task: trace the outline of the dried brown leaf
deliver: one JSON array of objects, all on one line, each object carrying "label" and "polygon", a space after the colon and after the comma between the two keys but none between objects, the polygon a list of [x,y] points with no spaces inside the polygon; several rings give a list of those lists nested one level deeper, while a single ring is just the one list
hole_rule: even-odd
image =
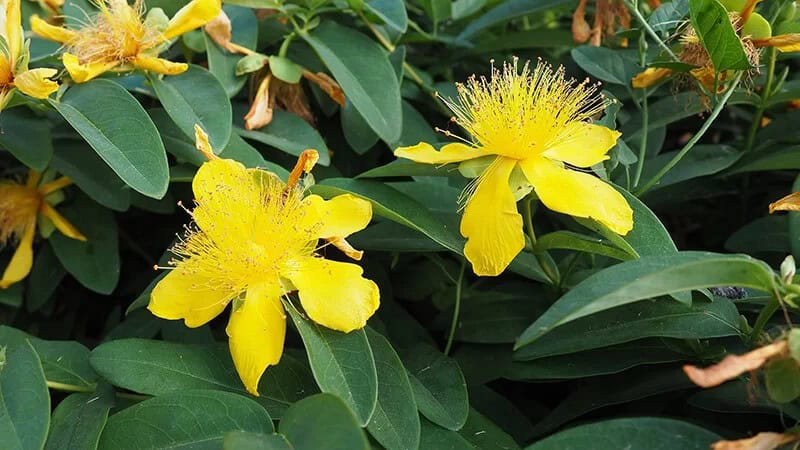
[{"label": "dried brown leaf", "polygon": [[800,192],[795,192],[784,197],[775,202],[771,203],[769,206],[769,212],[773,213],[776,211],[800,211]]},{"label": "dried brown leaf", "polygon": [[786,339],[756,349],[743,355],[728,355],[723,360],[716,364],[705,368],[700,368],[690,365],[686,365],[682,368],[692,382],[701,387],[708,388],[717,386],[742,374],[759,368],[769,359],[786,352],[788,348]]},{"label": "dried brown leaf", "polygon": [[786,434],[770,432],[762,432],[750,438],[730,441],[719,441],[711,445],[711,450],[772,450],[786,444],[800,439],[800,434]]}]

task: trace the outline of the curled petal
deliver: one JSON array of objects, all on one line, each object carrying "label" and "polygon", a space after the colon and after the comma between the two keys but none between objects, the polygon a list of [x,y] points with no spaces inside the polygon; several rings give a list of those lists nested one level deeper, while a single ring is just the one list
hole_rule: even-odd
[{"label": "curled petal", "polygon": [[372,281],[362,277],[363,270],[355,264],[337,262],[315,257],[305,257],[294,262],[292,269],[282,274],[291,281],[298,290],[300,301],[307,315],[315,322],[331,329],[347,332],[362,328],[379,306],[379,287]]},{"label": "curled petal", "polygon": [[626,235],[633,227],[633,212],[624,197],[610,185],[589,174],[567,169],[552,161],[545,158],[533,158],[519,162],[520,166],[544,205],[552,210],[578,217],[595,219],[619,235]]},{"label": "curled petal", "polygon": [[566,127],[554,140],[547,150],[543,152],[544,156],[556,160],[562,161],[578,167],[590,167],[609,158],[607,154],[614,146],[621,133],[603,126],[582,122],[574,122]]},{"label": "curled petal", "polygon": [[634,76],[632,80],[632,87],[637,88],[646,88],[651,86],[663,79],[671,76],[673,72],[671,69],[663,68],[649,68]]},{"label": "curled petal", "polygon": [[235,293],[212,288],[208,282],[200,277],[195,272],[182,267],[183,263],[171,271],[153,288],[148,308],[151,312],[158,317],[171,320],[183,319],[188,327],[200,327],[221,313]]},{"label": "curled petal", "polygon": [[248,130],[254,130],[268,125],[273,120],[273,110],[272,105],[273,101],[270,94],[269,87],[272,79],[272,75],[268,74],[262,80],[259,85],[257,92],[254,97],[249,111],[245,116],[245,128]]},{"label": "curled petal", "polygon": [[397,157],[409,159],[416,162],[428,164],[445,164],[464,161],[490,155],[482,149],[459,143],[453,143],[445,145],[438,151],[431,145],[421,141],[418,145],[397,148],[394,153]]},{"label": "curled petal", "polygon": [[342,107],[344,107],[346,103],[346,98],[343,91],[336,81],[326,74],[321,72],[314,73],[307,71],[303,71],[303,77],[316,84],[321,90],[329,95],[329,97]]},{"label": "curled petal", "polygon": [[782,52],[796,52],[800,51],[800,34],[796,33],[790,34],[783,34],[761,39],[753,39],[752,42],[757,47],[773,47]]},{"label": "curled petal", "polygon": [[30,273],[33,262],[33,242],[36,228],[35,223],[30,223],[25,228],[17,248],[8,265],[0,278],[0,288],[4,289],[24,279]]},{"label": "curled petal", "polygon": [[770,215],[776,211],[800,211],[800,192],[795,192],[784,197],[775,202],[774,202],[769,205],[769,209]]},{"label": "curled petal", "polygon": [[467,238],[464,250],[465,257],[471,262],[475,274],[483,276],[495,276],[500,274],[524,247],[524,237],[522,227],[522,218],[517,210],[515,198],[509,186],[509,180],[517,160],[503,157],[499,157],[479,178],[477,187],[467,202],[460,227],[461,234]]},{"label": "curled petal", "polygon": [[574,41],[580,43],[586,42],[591,37],[591,29],[589,24],[585,18],[585,11],[587,0],[580,0],[579,4],[574,13],[573,13],[571,29]]},{"label": "curled petal", "polygon": [[800,440],[800,434],[796,433],[786,433],[788,434],[769,432],[762,432],[752,437],[738,440],[724,440],[715,442],[711,446],[711,450],[773,450],[792,442]]},{"label": "curled petal", "polygon": [[176,63],[165,59],[149,56],[139,55],[131,62],[135,67],[150,72],[167,75],[177,75],[188,70],[188,64],[184,63]]},{"label": "curled petal", "polygon": [[229,348],[237,371],[248,392],[255,396],[259,395],[257,390],[260,379],[267,367],[278,363],[282,355],[286,328],[284,311],[280,299],[280,289],[277,284],[263,283],[250,287],[242,304],[232,312],[226,331],[229,337]]},{"label": "curled petal", "polygon": [[59,213],[48,203],[45,200],[40,207],[40,213],[44,216],[51,220],[56,229],[66,236],[81,241],[86,241],[87,239],[75,226]]},{"label": "curled petal", "polygon": [[221,0],[192,0],[178,11],[172,18],[163,33],[164,39],[171,39],[202,26],[209,22],[219,15],[221,8]]},{"label": "curled petal", "polygon": [[743,373],[757,369],[763,365],[770,359],[788,352],[788,345],[786,340],[782,340],[757,349],[742,355],[728,355],[721,362],[705,368],[700,368],[690,365],[685,365],[683,369],[689,379],[697,385],[704,388],[708,388],[717,386],[729,380],[736,378]]},{"label": "curled petal", "polygon": [[81,83],[86,82],[120,65],[117,61],[106,61],[90,62],[83,64],[79,61],[78,57],[69,53],[64,53],[62,57],[62,62],[73,80],[77,83]]},{"label": "curled petal", "polygon": [[77,39],[78,35],[75,31],[62,27],[51,25],[36,15],[32,15],[30,18],[30,23],[32,31],[43,38],[65,44],[73,42]]},{"label": "curled petal", "polygon": [[326,201],[316,195],[310,195],[304,199],[307,213],[304,217],[305,226],[318,226],[318,237],[324,239],[337,238],[343,238],[363,229],[368,225],[372,217],[372,207],[370,202],[350,194],[343,194]]},{"label": "curled petal", "polygon": [[49,68],[39,68],[23,72],[15,76],[14,83],[15,87],[25,94],[38,99],[44,99],[54,92],[58,90],[58,83],[49,79],[57,74],[57,70]]}]

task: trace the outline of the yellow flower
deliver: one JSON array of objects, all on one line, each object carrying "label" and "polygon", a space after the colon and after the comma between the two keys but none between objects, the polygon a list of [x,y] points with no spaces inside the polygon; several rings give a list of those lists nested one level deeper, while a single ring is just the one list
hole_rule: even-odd
[{"label": "yellow flower", "polygon": [[4,289],[25,278],[30,272],[33,261],[33,241],[36,229],[37,218],[40,214],[51,220],[54,226],[65,235],[74,239],[85,241],[86,239],[75,227],[56,211],[48,201],[47,196],[71,184],[71,180],[66,177],[61,177],[53,181],[40,185],[41,173],[31,170],[25,183],[7,182],[0,183],[0,245],[5,245],[11,240],[18,240],[18,246],[12,258],[0,279],[0,288]]},{"label": "yellow flower", "polygon": [[20,0],[2,0],[2,12],[4,20],[0,20],[0,36],[5,42],[5,49],[0,50],[0,111],[5,106],[15,89],[35,98],[44,99],[58,89],[58,84],[48,79],[57,74],[57,70],[49,68],[28,69],[29,56],[27,47],[23,41],[23,32],[21,24],[21,9]]},{"label": "yellow flower", "polygon": [[615,144],[620,133],[587,121],[604,109],[604,101],[595,92],[594,86],[565,79],[563,68],[554,71],[549,65],[540,62],[531,73],[527,63],[519,74],[516,63],[504,66],[503,72],[493,68],[490,80],[471,78],[467,85],[458,85],[459,101],[448,104],[456,116],[453,120],[472,136],[473,142],[447,144],[438,151],[425,142],[395,150],[397,156],[428,164],[443,164],[461,162],[461,169],[477,167],[483,171],[469,189],[460,230],[467,239],[464,251],[476,274],[492,276],[500,274],[524,247],[522,219],[516,208],[515,192],[509,187],[510,180],[527,179],[544,205],[555,211],[599,221],[617,233],[625,235],[633,226],[632,211],[623,196],[613,188],[585,171],[574,170],[569,167],[586,168],[608,159],[607,153]]},{"label": "yellow flower", "polygon": [[299,178],[303,172],[309,172],[318,158],[315,150],[305,150],[286,184],[270,172],[246,168],[236,161],[214,157],[204,131],[196,127],[197,147],[210,159],[200,167],[193,181],[196,206],[192,213],[195,225],[171,251],[178,256],[173,269],[154,287],[148,308],[156,316],[170,320],[183,319],[188,327],[199,327],[222,312],[230,301],[234,302],[227,329],[230,350],[238,373],[248,391],[256,396],[259,380],[266,368],[279,362],[283,349],[286,324],[281,298],[294,291],[299,291],[299,300],[308,317],[319,324],[332,329],[347,332],[362,328],[379,306],[379,292],[376,283],[362,277],[363,271],[358,265],[327,260],[317,254],[320,239],[342,250],[353,259],[360,259],[362,253],[349,246],[345,237],[366,227],[372,216],[371,203],[347,194],[326,201],[315,195],[305,196]]},{"label": "yellow flower", "polygon": [[175,37],[202,26],[220,13],[221,0],[193,0],[180,10],[167,22],[160,9],[152,9],[145,20],[143,16],[145,2],[138,0],[131,6],[126,0],[98,0],[99,12],[84,26],[76,30],[51,25],[35,15],[30,18],[32,30],[42,37],[65,44],[66,50],[61,59],[74,81],[80,83],[88,81],[109,70],[122,71],[137,69],[168,75],[180,74],[188,69],[188,64],[172,62],[158,57],[159,53],[169,46],[169,41]]}]

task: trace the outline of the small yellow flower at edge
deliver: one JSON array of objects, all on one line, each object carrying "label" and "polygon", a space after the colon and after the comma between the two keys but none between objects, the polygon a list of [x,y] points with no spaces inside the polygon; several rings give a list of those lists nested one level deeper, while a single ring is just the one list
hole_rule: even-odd
[{"label": "small yellow flower at edge", "polygon": [[47,196],[71,184],[71,180],[66,177],[61,177],[53,181],[39,185],[41,178],[41,173],[31,170],[25,183],[5,182],[0,183],[0,245],[4,245],[12,239],[18,240],[18,247],[0,279],[0,288],[4,289],[24,279],[30,272],[33,262],[33,244],[38,216],[41,215],[51,220],[55,228],[70,238],[85,241],[86,239],[73,225],[57,212],[47,200]]},{"label": "small yellow flower at edge", "polygon": [[569,168],[566,164],[579,168],[588,168],[609,158],[607,154],[621,133],[586,121],[604,109],[603,98],[595,94],[596,87],[566,79],[562,67],[555,71],[541,61],[531,73],[527,63],[519,74],[516,62],[512,65],[505,65],[502,72],[493,68],[491,79],[471,78],[466,85],[459,85],[459,102],[448,104],[455,114],[454,121],[473,137],[474,142],[446,144],[439,152],[427,142],[397,149],[394,155],[422,163],[441,164],[461,162],[461,170],[467,165],[481,169],[482,173],[469,189],[460,228],[461,234],[467,238],[464,253],[478,275],[494,276],[500,274],[524,247],[522,217],[517,211],[515,194],[510,187],[510,180],[525,177],[542,203],[551,210],[579,217],[595,219],[622,236],[633,228],[632,210],[623,196],[611,186],[586,172]]},{"label": "small yellow flower at edge", "polygon": [[238,162],[214,156],[205,133],[196,126],[197,147],[209,160],[200,167],[193,181],[196,208],[191,212],[195,224],[172,250],[177,257],[171,270],[153,289],[148,309],[156,316],[172,320],[183,319],[188,327],[199,327],[218,315],[233,301],[227,332],[231,354],[237,371],[247,390],[256,396],[259,380],[267,367],[278,363],[283,351],[286,326],[282,298],[291,292],[298,291],[301,305],[310,319],[325,327],[344,332],[362,328],[379,306],[379,290],[374,282],[363,277],[363,271],[358,265],[327,260],[318,254],[320,240],[340,249],[353,259],[361,259],[361,253],[350,246],[344,238],[366,227],[372,218],[371,203],[348,194],[337,196],[327,201],[316,195],[305,195],[300,177],[311,170],[318,156],[315,150],[305,150],[286,184],[272,173],[257,169],[247,169]]},{"label": "small yellow flower at edge", "polygon": [[18,89],[23,93],[32,97],[40,99],[46,98],[58,89],[58,84],[49,79],[57,74],[57,70],[50,68],[27,69],[29,57],[26,46],[23,40],[23,31],[21,23],[21,9],[20,0],[2,0],[2,7],[5,20],[0,22],[0,35],[6,43],[6,51],[0,51],[0,111],[10,98],[14,89]]},{"label": "small yellow flower at edge", "polygon": [[89,81],[107,71],[122,71],[136,68],[160,74],[171,75],[180,74],[188,69],[188,64],[172,62],[157,56],[172,39],[202,26],[216,17],[221,10],[221,0],[193,0],[180,9],[168,22],[160,9],[153,9],[143,21],[144,2],[138,0],[131,6],[124,0],[98,0],[100,11],[84,26],[78,29],[53,26],[35,15],[30,18],[32,30],[41,37],[64,44],[66,51],[61,59],[73,80],[78,83]]}]

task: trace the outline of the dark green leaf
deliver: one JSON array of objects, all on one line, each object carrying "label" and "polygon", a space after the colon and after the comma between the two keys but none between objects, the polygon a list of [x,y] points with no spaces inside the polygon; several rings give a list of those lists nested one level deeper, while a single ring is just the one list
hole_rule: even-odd
[{"label": "dark green leaf", "polygon": [[527,0],[511,0],[502,3],[487,12],[470,23],[461,33],[458,37],[458,40],[467,40],[490,26],[500,23],[513,18],[530,15],[538,12],[552,9],[572,4],[572,0],[544,0],[535,2],[531,2]]},{"label": "dark green leaf", "polygon": [[44,118],[36,116],[32,111],[23,107],[19,107],[3,111],[0,115],[0,147],[8,151],[21,162],[32,169],[39,171],[45,170],[53,154],[53,147],[50,126]]},{"label": "dark green leaf", "polygon": [[112,390],[108,388],[107,392],[101,394],[91,393],[72,394],[63,400],[54,411],[45,450],[72,450],[76,449],[87,450],[97,449],[101,433],[106,423],[109,411],[114,405],[114,395]]},{"label": "dark green leaf", "polygon": [[465,424],[469,412],[468,395],[463,375],[457,363],[426,344],[419,344],[405,352],[403,360],[411,376],[409,377],[418,408],[425,417],[437,424],[450,430],[459,430]]},{"label": "dark green leaf", "polygon": [[330,165],[330,156],[328,148],[316,129],[296,115],[283,111],[276,110],[273,114],[273,119],[266,127],[250,131],[235,127],[233,131],[243,138],[257,141],[276,148],[291,155],[298,156],[306,149],[316,149],[319,153],[319,164],[325,166]]},{"label": "dark green leaf", "polygon": [[476,447],[474,446],[457,432],[441,427],[422,417],[421,422],[421,430],[420,449],[436,449],[459,450],[475,450]]},{"label": "dark green leaf", "polygon": [[67,176],[85,193],[94,200],[104,206],[119,211],[124,211],[129,208],[131,200],[130,191],[125,184],[98,156],[85,142],[60,140],[58,144],[58,151],[53,155],[52,166],[59,172]]},{"label": "dark green leaf", "polygon": [[692,25],[704,47],[708,52],[715,68],[719,72],[731,69],[747,70],[751,67],[739,37],[729,19],[728,12],[723,5],[716,0],[689,0],[689,6]]},{"label": "dark green leaf", "polygon": [[368,441],[356,418],[346,404],[339,398],[331,394],[321,393],[304,399],[291,406],[279,425],[279,432],[285,436],[294,450],[317,450],[321,449],[334,450],[366,450],[370,448]]},{"label": "dark green leaf", "polygon": [[637,62],[638,57],[635,51],[617,49],[613,50],[609,48],[589,45],[583,45],[572,49],[571,55],[575,62],[585,71],[589,74],[601,80],[611,83],[623,85],[629,85],[633,76],[641,70]]},{"label": "dark green leaf", "polygon": [[564,230],[560,230],[540,236],[537,240],[536,247],[537,251],[545,251],[553,249],[566,249],[579,251],[606,256],[620,260],[628,260],[636,257],[625,251],[610,245],[603,240],[573,232]]},{"label": "dark green leaf", "polygon": [[26,342],[14,348],[0,346],[0,436],[2,436],[3,448],[10,450],[38,450],[43,447],[48,431],[50,416],[50,398],[40,361],[30,342]]},{"label": "dark green leaf", "polygon": [[269,435],[265,434],[242,431],[233,431],[226,434],[223,441],[223,450],[293,450],[291,444],[287,441],[285,437],[279,434],[273,434]]},{"label": "dark green leaf", "polygon": [[[727,145],[697,145],[664,176],[654,188],[661,188],[695,178],[715,174],[733,165],[741,156],[740,152]],[[647,160],[644,166],[642,179],[648,180],[666,165],[678,152],[667,152]]]},{"label": "dark green leaf", "polygon": [[36,254],[31,272],[27,279],[27,286],[25,292],[25,300],[28,311],[32,312],[38,310],[47,303],[66,274],[66,271],[56,257],[50,245],[46,244],[40,247]]},{"label": "dark green leaf", "polygon": [[379,17],[390,27],[400,33],[405,33],[408,26],[408,18],[404,1],[400,0],[372,0],[365,3],[365,8]]},{"label": "dark green leaf", "polygon": [[[232,97],[241,90],[247,80],[247,76],[236,76],[235,72],[236,64],[243,56],[230,53],[216,45],[216,43],[204,32],[209,71],[214,75],[223,87],[228,97]],[[252,9],[227,4],[222,7],[231,22],[231,41],[246,48],[256,49],[258,30],[258,23]]]},{"label": "dark green leaf", "polygon": [[779,403],[788,403],[800,397],[800,366],[796,360],[791,358],[771,362],[765,367],[764,371],[766,386],[770,399]]},{"label": "dark green leaf", "polygon": [[510,436],[489,419],[474,409],[470,408],[468,419],[463,428],[459,430],[459,434],[474,445],[476,449],[487,450],[512,450],[520,448],[511,436]]}]

